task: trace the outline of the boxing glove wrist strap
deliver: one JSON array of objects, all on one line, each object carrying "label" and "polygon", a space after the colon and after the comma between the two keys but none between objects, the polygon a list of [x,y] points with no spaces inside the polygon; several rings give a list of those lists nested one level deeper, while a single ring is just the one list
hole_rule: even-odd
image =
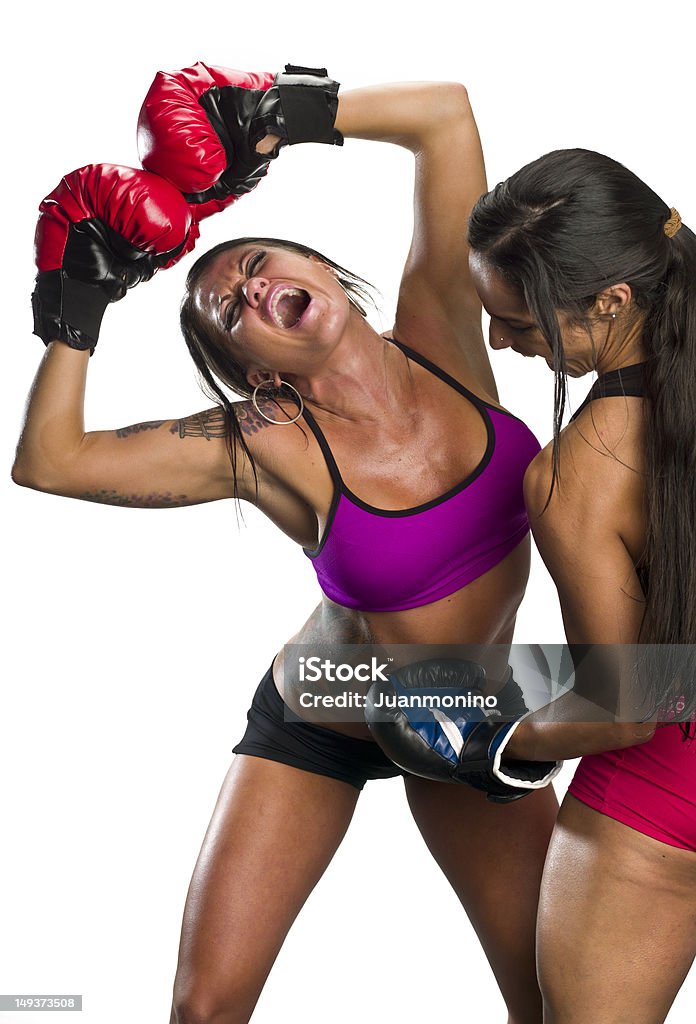
[{"label": "boxing glove wrist strap", "polygon": [[544,788],[557,776],[564,762],[524,760],[504,760],[505,751],[512,737],[519,726],[533,712],[529,712],[519,719],[500,727],[500,731],[490,745],[490,755],[492,759],[491,769],[494,776],[502,782],[515,788],[530,790]]},{"label": "boxing glove wrist strap", "polygon": [[71,279],[64,270],[58,269],[38,274],[32,300],[34,323],[33,333],[42,339],[47,346],[53,340],[59,340],[76,349],[93,351],[97,343],[103,315],[110,301],[103,289],[98,285]]},{"label": "boxing glove wrist strap", "polygon": [[250,139],[254,146],[268,133],[279,135],[281,139],[280,145],[292,145],[309,142],[343,145],[343,136],[334,126],[338,105],[339,83],[329,78],[326,68],[310,68],[288,64],[283,72],[276,75],[273,86],[263,95],[251,124]]}]

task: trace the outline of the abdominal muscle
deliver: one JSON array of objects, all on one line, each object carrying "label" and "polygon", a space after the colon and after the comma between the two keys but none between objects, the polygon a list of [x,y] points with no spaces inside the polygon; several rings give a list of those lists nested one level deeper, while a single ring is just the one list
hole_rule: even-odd
[{"label": "abdominal muscle", "polygon": [[[486,573],[458,591],[436,602],[404,611],[373,613],[344,608],[325,597],[290,643],[310,646],[326,644],[393,644],[424,645],[422,655],[410,660],[431,657],[428,645],[507,645],[511,643],[517,611],[523,597],[529,573],[530,543],[529,534],[505,559]],[[275,659],[273,670],[275,684],[283,700],[298,714],[302,713],[298,701],[299,693],[306,688],[295,678],[286,678],[284,654],[282,650]],[[501,650],[493,652],[493,661],[486,664],[492,694],[505,684],[507,673],[507,657],[503,646]],[[322,723],[323,726],[357,738],[371,739],[367,725],[360,722]]]}]

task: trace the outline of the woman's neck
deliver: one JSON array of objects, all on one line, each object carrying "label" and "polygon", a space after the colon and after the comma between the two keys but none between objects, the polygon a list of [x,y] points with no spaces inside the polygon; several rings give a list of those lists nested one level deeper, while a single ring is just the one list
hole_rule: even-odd
[{"label": "woman's neck", "polygon": [[321,411],[341,419],[365,421],[382,419],[386,413],[394,413],[413,402],[413,381],[408,360],[399,348],[379,334],[363,320],[356,328],[347,333],[320,368],[305,375],[297,374],[287,378],[300,392],[305,400]]},{"label": "woman's neck", "polygon": [[600,375],[631,365],[645,361],[646,357],[643,340],[645,317],[642,315],[623,330],[613,320],[602,349],[598,354],[595,366],[596,371]]}]

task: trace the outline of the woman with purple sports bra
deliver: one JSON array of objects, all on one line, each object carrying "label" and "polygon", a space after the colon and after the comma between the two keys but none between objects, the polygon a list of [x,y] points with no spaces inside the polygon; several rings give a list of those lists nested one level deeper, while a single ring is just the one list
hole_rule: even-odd
[{"label": "woman with purple sports bra", "polygon": [[[490,346],[544,358],[556,375],[555,440],[534,459],[525,477],[525,493],[535,540],[558,589],[568,641],[574,645],[655,645],[654,674],[644,679],[637,719],[601,723],[578,720],[574,693],[559,699],[565,715],[532,715],[520,724],[507,747],[509,757],[583,757],[559,813],[544,874],[539,915],[539,974],[548,1024],[662,1024],[696,954],[696,747],[694,743],[696,591],[696,238],[674,209],[624,166],[598,153],[579,149],[553,152],[524,167],[477,202],[469,222],[470,264],[477,290],[491,318]],[[585,400],[562,430],[566,373],[576,378],[594,370],[599,376]],[[681,671],[668,671],[672,651],[679,655]]]},{"label": "woman with purple sports bra", "polygon": [[[521,482],[540,445],[522,421],[500,407],[481,327],[481,305],[466,266],[466,224],[473,204],[486,186],[480,142],[466,91],[461,85],[420,83],[359,89],[340,95],[334,129],[345,137],[395,143],[415,155],[414,233],[403,273],[393,331],[380,336],[367,321],[362,305],[369,292],[364,281],[307,246],[272,238],[244,238],[217,245],[190,269],[181,320],[187,344],[217,406],[183,420],[148,423],[125,431],[92,433],[69,461],[52,451],[50,473],[42,471],[47,426],[80,421],[88,354],[53,340],[34,388],[15,470],[17,482],[69,496],[154,507],[236,498],[252,502],[306,552],[324,596],[293,643],[509,644],[529,572],[530,540]],[[449,785],[405,773],[386,757],[363,723],[320,725],[287,719],[284,703],[296,681],[285,677],[279,654],[255,692],[246,732],[236,747],[193,878],[185,911],[171,1022],[231,1024],[249,1020],[278,950],[303,904],[331,860],[347,829],[365,781],[403,775],[406,796],[418,827],[473,923],[507,1004],[510,1024],[541,1024],[534,950],[535,919],[543,862],[558,808],[550,786],[503,807],[470,786]],[[489,686],[508,713],[526,712],[521,692],[505,666]],[[245,400],[231,404],[222,386],[238,391]],[[270,153],[276,140],[271,136],[256,151]],[[233,104],[243,89],[222,96]]]}]

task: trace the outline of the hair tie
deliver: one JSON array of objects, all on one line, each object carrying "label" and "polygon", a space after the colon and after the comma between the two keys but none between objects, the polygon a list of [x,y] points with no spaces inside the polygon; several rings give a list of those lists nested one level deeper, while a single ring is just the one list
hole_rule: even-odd
[{"label": "hair tie", "polygon": [[665,223],[663,227],[664,232],[667,237],[672,238],[680,229],[682,225],[681,217],[676,208],[670,208],[670,217]]}]

